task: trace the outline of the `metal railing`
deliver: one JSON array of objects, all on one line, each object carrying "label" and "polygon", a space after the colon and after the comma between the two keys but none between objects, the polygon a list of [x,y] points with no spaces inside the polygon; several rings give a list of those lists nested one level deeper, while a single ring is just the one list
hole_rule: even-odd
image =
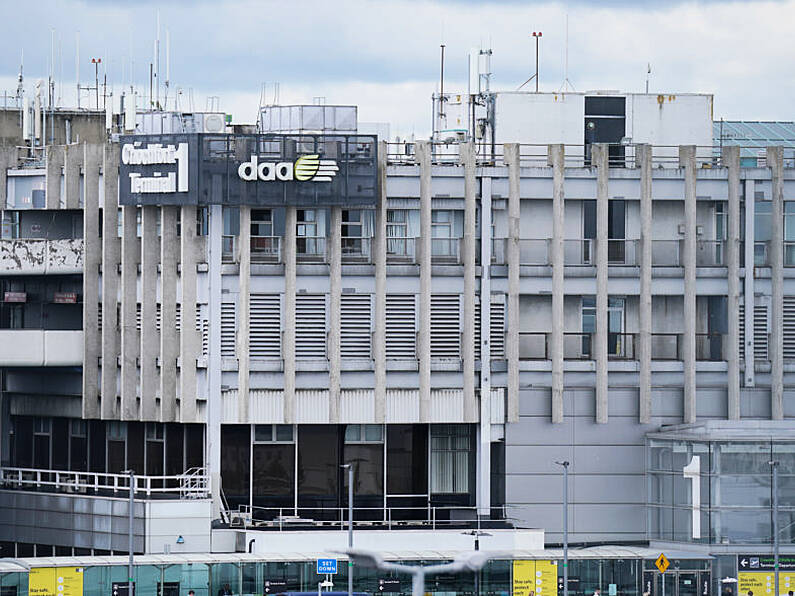
[{"label": "metal railing", "polygon": [[[353,525],[371,528],[379,526],[390,529],[394,527],[427,527],[431,529],[438,529],[477,526],[482,522],[477,507],[459,506],[434,506],[428,505],[417,507],[363,507],[355,506],[353,512]],[[245,504],[226,512],[231,526],[253,527],[281,531],[298,527],[331,528],[346,528],[348,521],[348,507],[276,507],[254,506]],[[490,507],[490,520],[506,520],[506,506]]]},{"label": "metal railing", "polygon": [[635,351],[635,334],[631,333],[626,333],[608,332],[607,336],[608,348],[607,352],[609,359],[618,360],[633,360],[636,358]]},{"label": "metal railing", "polygon": [[592,358],[592,334],[579,332],[564,332],[564,359],[579,360],[588,360]]},{"label": "metal railing", "polygon": [[372,256],[372,238],[368,237],[356,237],[346,236],[341,238],[341,254],[343,262],[369,262]]},{"label": "metal railing", "polygon": [[681,239],[665,239],[663,240],[652,240],[652,266],[677,267],[682,265],[681,260]]},{"label": "metal railing", "polygon": [[550,254],[550,239],[519,239],[520,265],[547,265],[551,263]]},{"label": "metal railing", "polygon": [[[0,467],[0,488],[9,489],[45,490],[62,493],[106,494],[114,495],[118,493],[127,494],[129,490],[129,476],[125,474],[37,469],[32,468]],[[182,474],[176,475],[151,476],[139,475],[134,476],[134,493],[143,495],[187,499],[205,498],[209,496],[209,477],[204,468],[191,468]]]},{"label": "metal railing", "polygon": [[720,361],[724,360],[723,355],[723,334],[717,333],[695,333],[696,351],[696,360],[701,361]]},{"label": "metal railing", "polygon": [[386,245],[387,261],[390,262],[413,263],[416,259],[416,239],[413,237],[402,237],[390,236],[386,238]]},{"label": "metal railing", "polygon": [[232,263],[237,261],[239,256],[238,249],[238,236],[234,235],[222,235],[222,262],[227,263]]},{"label": "metal railing", "polygon": [[783,265],[786,267],[795,267],[795,242],[789,241],[784,241],[784,252]]},{"label": "metal railing", "polygon": [[680,339],[680,334],[676,333],[651,333],[651,356],[652,360],[681,360]]},{"label": "metal railing", "polygon": [[460,248],[461,238],[431,238],[431,249],[432,261],[438,263],[460,263]]},{"label": "metal railing", "polygon": [[754,266],[766,266],[770,264],[769,253],[769,243],[765,241],[755,241],[754,244]]},{"label": "metal railing", "polygon": [[698,240],[696,246],[696,265],[700,267],[718,267],[726,265],[725,250],[725,242],[721,240]]},{"label": "metal railing", "polygon": [[543,332],[519,332],[519,360],[545,360],[549,358],[548,353],[548,346],[547,333]]},{"label": "metal railing", "polygon": [[594,261],[593,241],[590,239],[566,239],[564,242],[564,265],[582,266],[593,265]]},{"label": "metal railing", "polygon": [[296,259],[303,261],[324,261],[326,257],[326,237],[322,236],[296,236]]},{"label": "metal railing", "polygon": [[251,262],[281,262],[281,237],[277,236],[262,236],[252,235],[250,239]]}]

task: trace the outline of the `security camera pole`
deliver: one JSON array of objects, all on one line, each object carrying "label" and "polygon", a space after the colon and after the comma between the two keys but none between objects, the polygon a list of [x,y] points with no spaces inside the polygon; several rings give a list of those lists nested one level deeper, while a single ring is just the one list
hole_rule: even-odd
[{"label": "security camera pole", "polygon": [[425,590],[425,576],[442,573],[456,573],[464,571],[476,572],[480,570],[489,559],[499,557],[499,553],[490,553],[482,551],[472,551],[465,554],[448,563],[427,566],[411,565],[406,565],[384,561],[379,553],[372,551],[360,549],[349,549],[345,552],[353,563],[362,567],[408,574],[412,575],[412,596],[424,596]]}]

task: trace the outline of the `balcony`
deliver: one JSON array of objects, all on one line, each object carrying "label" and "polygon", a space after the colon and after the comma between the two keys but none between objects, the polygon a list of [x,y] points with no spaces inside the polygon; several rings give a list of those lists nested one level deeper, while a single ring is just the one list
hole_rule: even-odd
[{"label": "balcony", "polygon": [[696,247],[696,263],[697,267],[721,267],[726,266],[726,261],[725,250],[726,242],[719,240],[698,240]]},{"label": "balcony", "polygon": [[326,251],[327,239],[323,236],[298,236],[296,239],[296,260],[300,262],[317,263],[321,263],[326,262]]},{"label": "balcony", "polygon": [[784,244],[784,267],[795,267],[795,242],[785,241]]},{"label": "balcony", "polygon": [[256,236],[252,235],[250,238],[250,254],[251,262],[264,263],[277,263],[281,261],[281,237],[277,236]]},{"label": "balcony", "polygon": [[547,333],[541,332],[519,332],[519,360],[545,360],[549,359]]},{"label": "balcony", "polygon": [[372,238],[368,237],[354,237],[346,236],[341,238],[341,255],[343,263],[367,263],[371,262],[372,252]]},{"label": "balcony", "polygon": [[460,263],[460,248],[461,238],[432,238],[431,243],[432,262],[439,264],[456,264]]},{"label": "balcony", "polygon": [[386,239],[386,250],[387,262],[396,264],[401,263],[416,263],[416,239],[412,237],[401,237],[391,236]]},{"label": "balcony", "polygon": [[652,360],[665,360],[676,361],[681,360],[680,339],[680,334],[676,333],[653,333],[651,336],[651,356]]},{"label": "balcony", "polygon": [[8,239],[0,240],[0,269],[6,275],[57,274],[72,274],[83,273],[83,248],[84,242],[82,238],[50,240],[38,239]]},{"label": "balcony", "polygon": [[0,329],[0,366],[83,366],[83,330],[5,329]]},{"label": "balcony", "polygon": [[589,266],[595,264],[594,243],[592,239],[566,239],[564,242],[564,264],[568,266]]},{"label": "balcony", "polygon": [[659,267],[678,267],[682,265],[681,260],[681,240],[677,239],[664,239],[662,240],[652,240],[652,266]]},{"label": "balcony", "polygon": [[697,333],[695,338],[696,346],[696,361],[720,361],[724,360],[723,353],[723,342],[724,336],[719,333]]}]

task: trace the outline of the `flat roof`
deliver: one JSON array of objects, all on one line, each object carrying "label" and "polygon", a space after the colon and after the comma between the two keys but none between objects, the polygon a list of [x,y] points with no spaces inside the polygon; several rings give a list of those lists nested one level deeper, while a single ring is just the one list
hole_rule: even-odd
[{"label": "flat roof", "polygon": [[657,439],[697,441],[772,441],[795,442],[795,427],[790,420],[751,420],[745,419],[740,421],[720,420],[711,420],[690,424],[683,424],[660,427],[658,430],[647,433],[647,437]]}]

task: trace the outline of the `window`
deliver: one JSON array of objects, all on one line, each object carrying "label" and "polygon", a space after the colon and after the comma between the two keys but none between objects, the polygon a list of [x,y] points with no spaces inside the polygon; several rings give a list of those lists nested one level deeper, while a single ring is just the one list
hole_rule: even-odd
[{"label": "window", "polygon": [[325,244],[325,237],[320,237],[317,218],[318,214],[316,210],[310,209],[298,209],[297,213],[296,232],[297,254],[307,256],[319,256],[324,254]]},{"label": "window", "polygon": [[146,440],[164,440],[164,426],[159,423],[146,423]]},{"label": "window", "polygon": [[431,493],[469,493],[469,481],[471,442],[469,426],[457,424],[441,424],[432,426],[431,435]]},{"label": "window", "polygon": [[254,425],[254,443],[294,443],[294,430],[292,425],[276,424],[271,425]]},{"label": "window", "polygon": [[755,265],[761,266],[768,264],[768,245],[772,236],[772,205],[770,201],[756,200],[754,207],[754,255]]},{"label": "window", "polygon": [[[625,263],[626,212],[626,201],[617,199],[608,200],[608,263]],[[583,245],[583,263],[591,263],[591,249],[589,240],[597,239],[597,206],[595,200],[583,200],[582,204],[583,212],[583,237],[586,241]]]},{"label": "window", "polygon": [[343,255],[366,255],[368,247],[366,242],[370,239],[364,237],[363,218],[363,212],[360,210],[350,210],[342,209],[341,234],[341,251]]},{"label": "window", "polygon": [[453,238],[453,213],[448,210],[433,210],[432,215],[432,255],[437,256],[448,257],[456,255],[454,239]]},{"label": "window", "polygon": [[784,201],[784,266],[795,266],[795,201]]},{"label": "window", "polygon": [[351,424],[346,425],[345,436],[345,444],[364,443],[382,443],[384,435],[382,425],[363,424]]},{"label": "window", "polygon": [[386,234],[387,238],[387,254],[397,256],[407,256],[411,255],[409,242],[413,243],[413,239],[408,239],[408,215],[406,210],[398,209],[389,209],[387,212]]},{"label": "window", "polygon": [[591,346],[592,336],[595,332],[596,328],[596,309],[594,296],[583,296],[581,309],[582,315],[582,325],[581,352],[582,356],[590,356],[591,352]]},{"label": "window", "polygon": [[209,232],[209,211],[207,207],[197,207],[196,212],[196,236],[206,236]]},{"label": "window", "polygon": [[252,238],[259,237],[273,237],[273,217],[272,210],[268,209],[252,209],[251,214],[250,233]]}]

